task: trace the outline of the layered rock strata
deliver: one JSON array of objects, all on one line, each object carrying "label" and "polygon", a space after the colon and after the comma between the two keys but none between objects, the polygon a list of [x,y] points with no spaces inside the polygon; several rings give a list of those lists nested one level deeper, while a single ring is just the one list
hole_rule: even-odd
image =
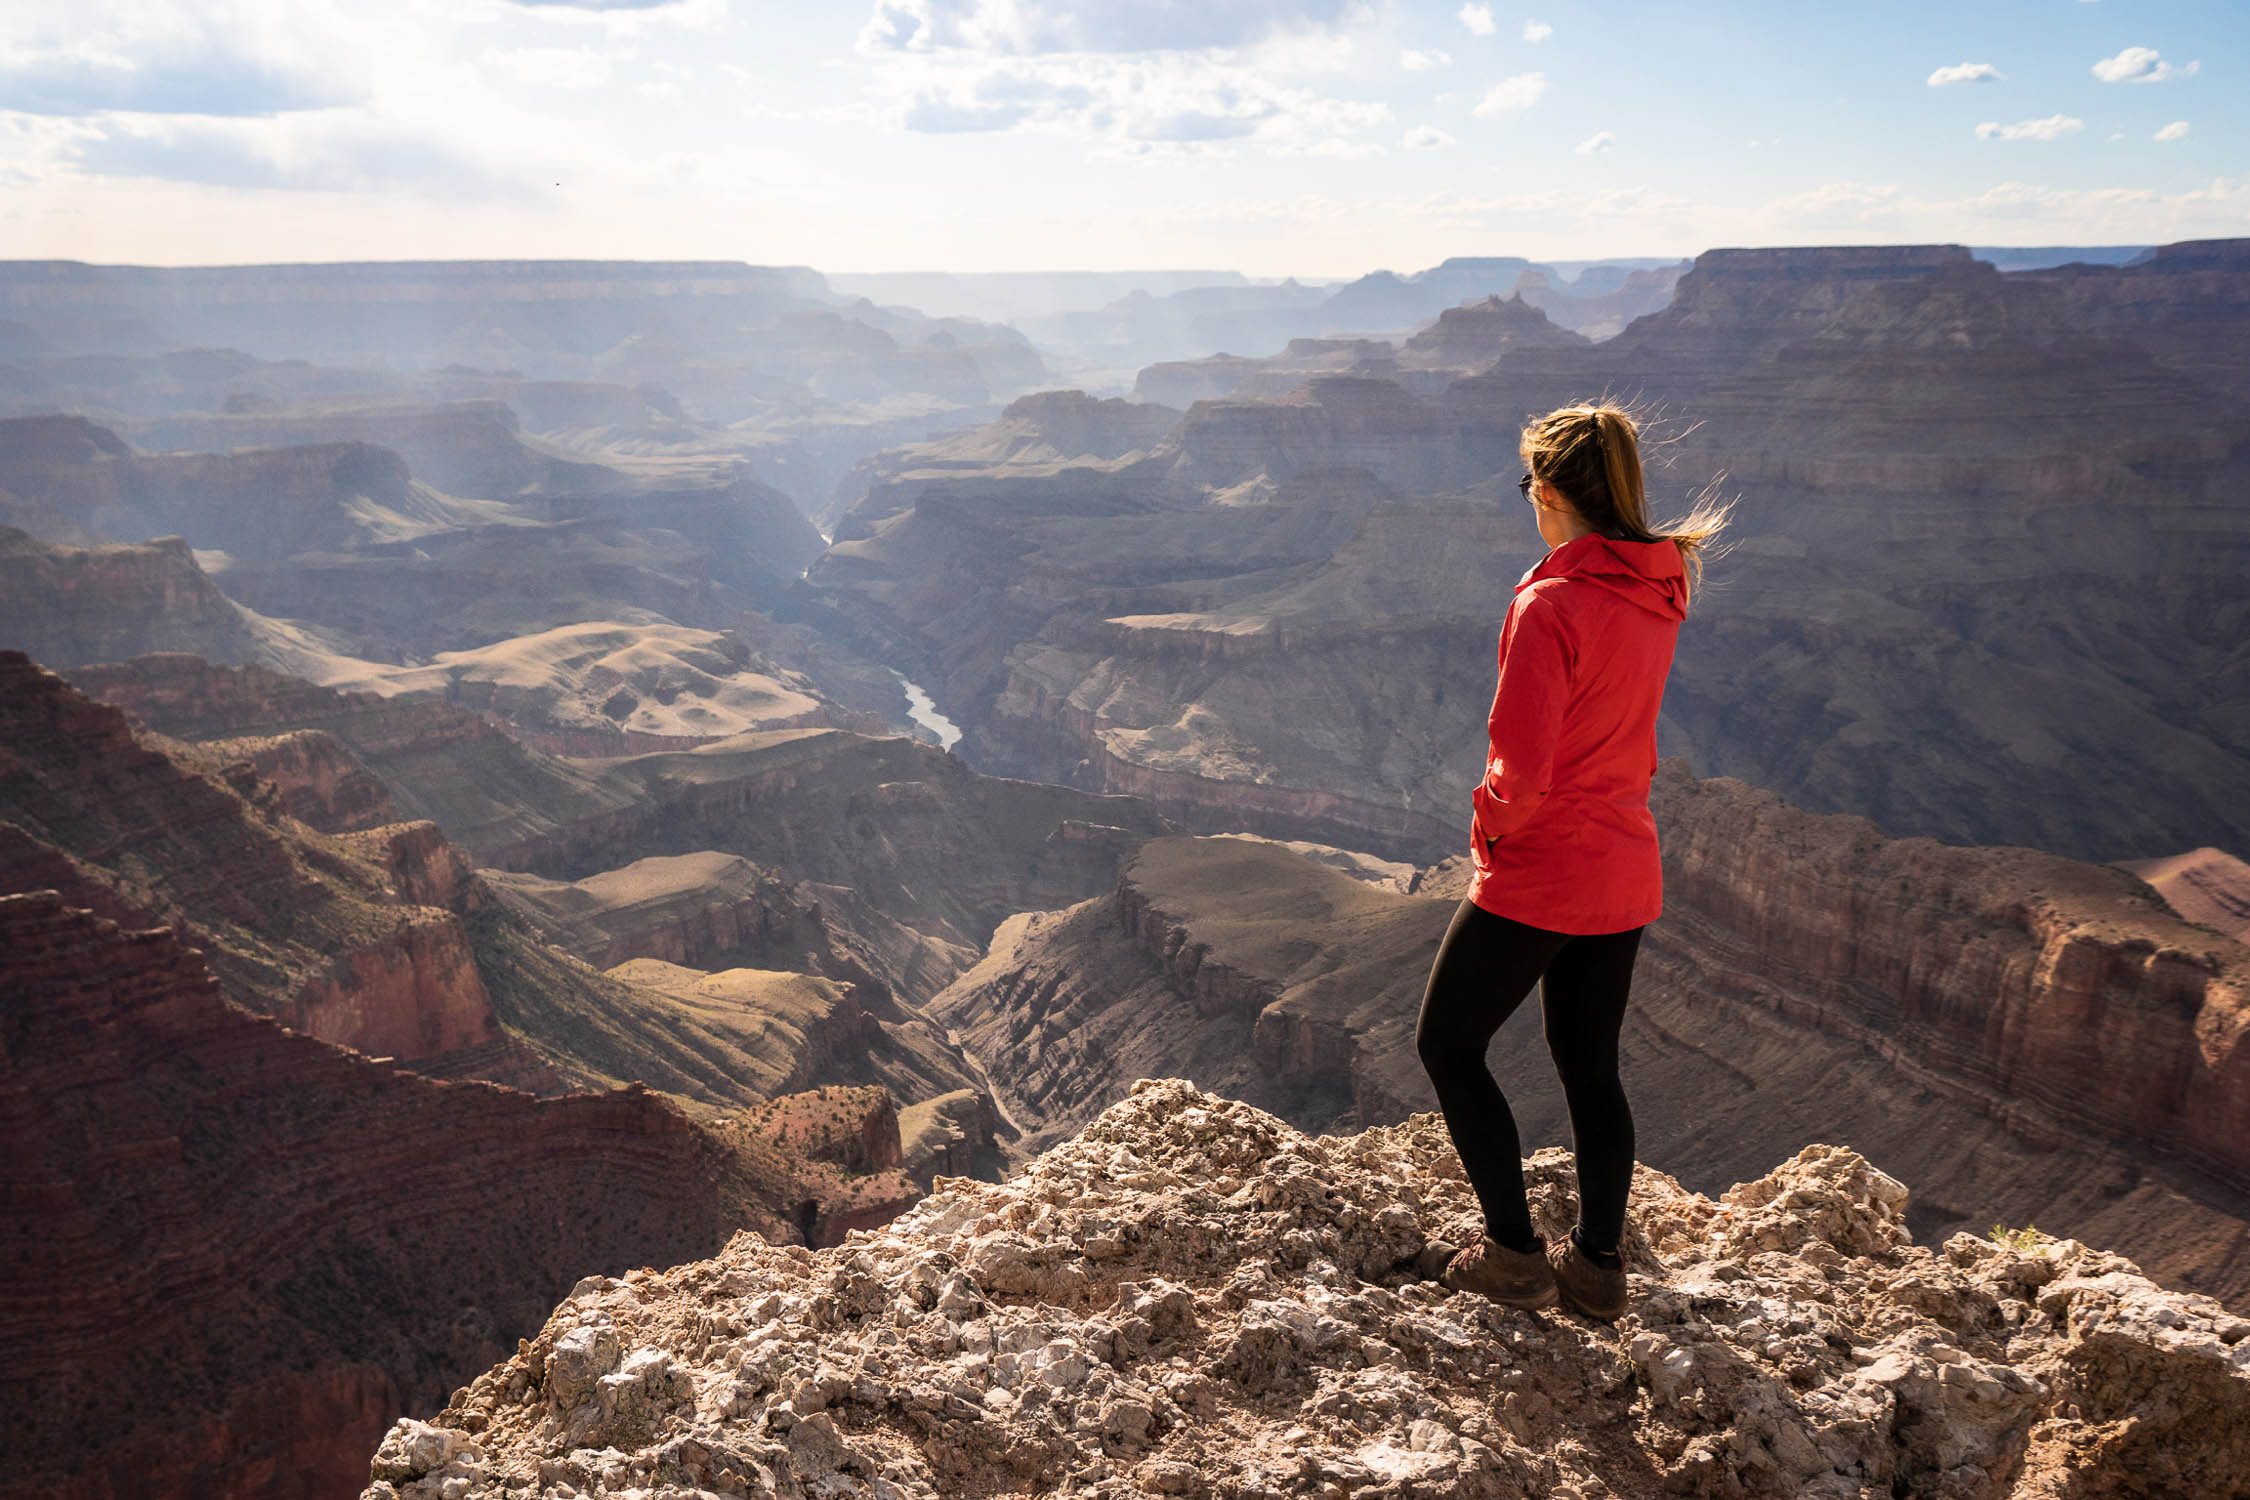
[{"label": "layered rock strata", "polygon": [[12,1353],[0,1380],[13,1436],[0,1494],[51,1499],[265,1500],[349,1493],[379,1432],[403,1412],[429,1412],[461,1381],[505,1354],[580,1277],[710,1255],[738,1230],[795,1239],[800,1206],[837,1186],[859,1191],[842,1168],[825,1164],[801,1181],[784,1152],[745,1138],[723,1141],[641,1089],[544,1101],[488,1083],[438,1083],[343,1052],[230,1005],[199,957],[164,931],[127,933],[46,893],[0,896],[0,985],[10,1020],[0,1059],[0,1110],[9,1147],[0,1166],[0,1251],[13,1271],[0,1291],[0,1336]]},{"label": "layered rock strata", "polygon": [[829,1085],[875,1087],[902,1104],[951,1097],[972,1084],[974,1073],[951,1038],[879,980],[794,971],[741,968],[702,970],[637,958],[608,971],[610,977],[671,1001],[668,1011],[642,1024],[646,1042],[661,1045],[668,1029],[694,1027],[712,1035],[699,1051],[728,1058],[723,1080],[714,1080],[704,1095],[747,1102]]},{"label": "layered rock strata", "polygon": [[[2142,337],[2123,316],[2090,327],[2061,278],[2004,275],[1954,246],[1708,252],[1666,306],[1606,343],[1510,357],[1429,397],[1396,379],[1324,374],[1283,398],[1197,401],[1160,447],[1145,456],[1052,475],[903,468],[846,517],[792,607],[912,673],[965,732],[964,753],[995,770],[1160,795],[1192,827],[1248,803],[1257,829],[1429,861],[1456,849],[1507,589],[1541,550],[1513,490],[1524,414],[1604,391],[1633,391],[1652,417],[1653,492],[1661,516],[1708,488],[1737,501],[1732,539],[1683,635],[1660,733],[1665,751],[1775,789],[1810,808],[1871,816],[1893,834],[2030,845],[2101,861],[2250,842],[2238,796],[2250,755],[2239,662],[2250,526],[2235,499],[2250,471],[2223,436],[2243,398],[2181,363],[2180,344],[2224,345],[2223,327],[2182,315]],[[2152,262],[2095,276],[2113,302],[2205,295]]]},{"label": "layered rock strata", "polygon": [[832,725],[885,733],[881,719],[839,709],[805,676],[760,659],[733,634],[663,625],[631,625],[598,621],[576,623],[463,651],[441,653],[422,665],[387,669],[362,679],[338,679],[336,687],[433,698],[501,719],[527,744],[551,754],[590,757],[687,748],[752,730]]},{"label": "layered rock strata", "polygon": [[[1979,1212],[2125,1246],[2171,1279],[2233,1299],[2250,1298],[2250,1164],[2239,1151],[2250,952],[2177,919],[2129,875],[2021,850],[1958,849],[1881,838],[1863,820],[1808,815],[1735,782],[1694,782],[1674,768],[1658,805],[1668,841],[1668,914],[1647,934],[1622,1047],[1643,1155],[1706,1187],[1816,1130],[1924,1183],[1917,1232],[1981,1229]],[[1388,1122],[1435,1103],[1412,1045],[1421,988],[1458,894],[1403,896],[1258,842],[1178,839],[1147,843],[1114,895],[1058,913],[1021,916],[1002,928],[985,959],[929,1007],[989,1067],[1001,1101],[1034,1123],[1033,1145],[1065,1135],[1149,1073],[1169,1069],[1245,1095],[1311,1129]],[[1536,996],[1502,1034],[1491,1060],[1528,1142],[1569,1140],[1567,1111],[1536,1031]]]},{"label": "layered rock strata", "polygon": [[[1713,1491],[1749,1496],[2250,1494],[2250,1322],[2148,1281],[2131,1262],[2072,1241],[2009,1247],[1961,1234],[1936,1249],[1913,1243],[1900,1220],[1910,1191],[1851,1151],[1816,1144],[1714,1200],[1638,1168],[1640,1212],[1625,1249],[1634,1305],[1615,1326],[1511,1309],[1418,1278],[1417,1258],[1475,1225],[1474,1205],[1434,1116],[1341,1138],[1305,1138],[1268,1114],[1170,1082],[1150,1082],[1005,1185],[950,1181],[889,1229],[816,1254],[743,1238],[696,1266],[583,1283],[518,1354],[469,1384],[433,1425],[400,1424],[375,1452],[364,1500],[516,1494],[1210,1495],[1235,1500],[1324,1491],[1420,1497]],[[1541,1153],[1528,1170],[1536,1222],[1560,1235],[1576,1209],[1561,1153]]]},{"label": "layered rock strata", "polygon": [[[141,454],[132,452],[112,433],[79,417],[39,417],[0,421],[0,490],[20,504],[63,517],[97,536],[125,542],[158,535],[183,534],[196,546],[244,559],[272,560],[300,552],[338,550],[369,542],[399,540],[496,517],[493,512],[459,504],[415,482],[403,458],[388,449],[363,442],[327,442],[217,454]],[[70,440],[53,430],[57,427],[77,430]]]},{"label": "layered rock strata", "polygon": [[159,733],[194,742],[315,731],[331,734],[388,787],[402,813],[435,821],[471,852],[511,846],[629,807],[629,794],[605,788],[591,771],[527,748],[482,715],[450,702],[330,689],[254,665],[231,670],[184,654],[156,654],[70,670],[71,682],[89,695],[118,706]]},{"label": "layered rock strata", "polygon": [[[393,824],[340,836],[323,835],[286,814],[291,792],[264,780],[237,740],[191,745],[134,733],[119,709],[90,701],[21,658],[0,653],[0,748],[10,757],[0,782],[0,890],[63,889],[74,903],[137,926],[165,924],[206,953],[232,999],[315,1036],[442,1077],[481,1077],[543,1092],[637,1081],[716,1105],[760,1098],[738,1075],[736,1050],[680,1014],[674,998],[603,974],[541,941],[535,925],[500,900],[431,822]],[[929,1082],[930,1093],[960,1086],[960,1074],[944,1071]],[[353,786],[366,774],[347,764],[339,772]]]},{"label": "layered rock strata", "polygon": [[[280,795],[245,760],[225,759],[193,746],[138,741],[120,710],[93,702],[17,653],[0,652],[0,821],[74,870],[72,887],[103,886],[103,909],[168,926],[206,951],[233,998],[315,1036],[375,1054],[431,1062],[502,1040],[460,911],[425,905],[396,883],[400,863],[427,864],[424,854],[393,856],[383,833],[330,840],[283,814]],[[13,867],[0,873],[1,888],[18,892],[46,874]],[[413,847],[423,836],[404,826],[396,832]]]},{"label": "layered rock strata", "polygon": [[2250,1190],[2250,948],[2180,920],[2134,876],[2025,849],[1959,849],[1924,840],[1888,840],[1866,820],[1808,815],[1770,794],[1727,780],[1696,781],[1674,763],[1655,799],[1666,838],[1667,919],[1651,932],[1657,963],[1681,994],[1758,1005],[1833,1034],[1854,1037],[1934,1083],[1966,1085],[1965,1096],[2005,1113],[2021,1106],[2033,1135],[2056,1125],[2093,1131],[2193,1165],[2238,1188]]},{"label": "layered rock strata", "polygon": [[0,643],[66,669],[87,662],[114,661],[149,653],[186,653],[224,664],[256,663],[286,670],[325,672],[329,655],[313,637],[245,609],[226,596],[203,570],[185,540],[172,536],[141,544],[75,546],[43,541],[22,530],[0,525]]},{"label": "layered rock strata", "polygon": [[2182,854],[2144,861],[2122,862],[2121,867],[2145,880],[2183,919],[2211,928],[2240,942],[2250,943],[2250,864],[2224,851],[2207,847]]},{"label": "layered rock strata", "polygon": [[952,756],[910,739],[866,737],[834,729],[750,733],[688,751],[622,758],[594,767],[599,783],[627,805],[551,835],[478,851],[488,863],[557,879],[577,879],[654,855],[686,855],[716,849],[838,893],[838,898],[951,945],[979,947],[1003,916],[1028,907],[1063,905],[1112,884],[1119,859],[1147,835],[1164,830],[1163,819],[1138,800],[977,776]]},{"label": "layered rock strata", "polygon": [[[405,431],[441,474],[473,488],[464,499],[435,491],[393,450],[367,441],[324,442],[220,454],[135,454],[110,432],[71,416],[0,421],[0,520],[45,530],[57,541],[181,535],[223,574],[228,596],[263,614],[306,623],[348,643],[348,654],[379,659],[429,655],[592,620],[722,625],[745,607],[768,607],[821,549],[821,536],[791,500],[758,482],[733,456],[566,459],[525,446],[506,408],[489,403],[427,432],[410,423]],[[346,413],[325,414],[318,430],[356,432]],[[399,420],[384,409],[363,430],[389,436]]]}]

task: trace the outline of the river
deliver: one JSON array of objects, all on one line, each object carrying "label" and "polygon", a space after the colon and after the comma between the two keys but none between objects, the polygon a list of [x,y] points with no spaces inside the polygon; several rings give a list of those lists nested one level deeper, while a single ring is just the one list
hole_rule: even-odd
[{"label": "river", "polygon": [[962,737],[962,733],[956,725],[937,711],[933,699],[920,685],[893,669],[908,698],[910,719],[915,723],[935,733],[942,748],[950,751]]}]

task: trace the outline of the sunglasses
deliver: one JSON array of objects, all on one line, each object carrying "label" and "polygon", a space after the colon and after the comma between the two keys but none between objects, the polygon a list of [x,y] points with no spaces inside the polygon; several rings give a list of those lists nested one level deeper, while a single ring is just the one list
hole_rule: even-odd
[{"label": "sunglasses", "polygon": [[1518,490],[1527,502],[1531,499],[1530,493],[1536,477],[1527,471],[1520,479],[1518,483]]}]

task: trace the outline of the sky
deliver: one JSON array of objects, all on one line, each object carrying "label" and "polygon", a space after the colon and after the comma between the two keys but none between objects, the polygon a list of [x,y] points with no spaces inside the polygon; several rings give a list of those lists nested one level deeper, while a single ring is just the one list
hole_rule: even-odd
[{"label": "sky", "polygon": [[2245,0],[1889,0],[1876,4],[1357,0],[5,0],[0,6],[0,257],[164,264],[447,258],[723,259],[851,271],[1201,268],[1321,278],[1418,269],[1459,254],[1561,259],[1692,254],[1711,246],[1949,241],[1985,245],[2097,245],[2250,235],[2250,10]]}]

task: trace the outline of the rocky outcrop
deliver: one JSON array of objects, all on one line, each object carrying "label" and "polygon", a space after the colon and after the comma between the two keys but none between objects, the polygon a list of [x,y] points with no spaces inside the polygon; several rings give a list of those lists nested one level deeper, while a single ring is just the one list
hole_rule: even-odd
[{"label": "rocky outcrop", "polygon": [[938,1176],[973,1177],[982,1180],[999,1180],[1006,1159],[1002,1142],[1016,1133],[999,1115],[991,1096],[980,1088],[965,1088],[908,1106],[900,1110],[901,1165],[927,1192]]},{"label": "rocky outcrop", "polygon": [[[1316,1490],[1422,1497],[1714,1491],[1750,1496],[1903,1494],[1998,1500],[2018,1495],[2246,1494],[2250,1323],[2147,1280],[2131,1262],[2076,1242],[1915,1244],[1900,1222],[1910,1189],[1851,1151],[1815,1144],[1713,1200],[1641,1167],[1626,1258],[1635,1305],[1613,1326],[1511,1310],[1421,1279],[1423,1253],[1474,1230],[1475,1208],[1439,1122],[1429,1115],[1352,1137],[1307,1139],[1260,1111],[1170,1082],[1151,1082],[1005,1185],[952,1181],[884,1231],[813,1254],[737,1239],[712,1260],[660,1274],[583,1283],[519,1352],[470,1384],[432,1425],[400,1424],[376,1452],[362,1500],[675,1491],[1268,1496]],[[1557,1236],[1575,1214],[1567,1158],[1550,1151],[1528,1164],[1535,1221]]]},{"label": "rocky outcrop", "polygon": [[2146,881],[2182,919],[2216,930],[2238,942],[2250,943],[2250,864],[2219,849],[2207,847],[2155,860],[2122,862],[2120,866]]},{"label": "rocky outcrop", "polygon": [[1119,859],[1164,820],[1135,800],[980,777],[943,752],[913,740],[869,738],[834,729],[752,733],[689,751],[622,758],[595,768],[601,784],[627,802],[624,808],[546,837],[479,852],[487,863],[562,880],[577,879],[654,855],[692,855],[715,847],[798,880],[848,893],[847,898],[948,944],[978,946],[1005,915],[1028,907],[1062,905],[1112,884]]},{"label": "rocky outcrop", "polygon": [[795,899],[789,881],[736,855],[702,851],[681,856],[654,856],[568,884],[519,873],[493,871],[484,879],[537,924],[551,942],[601,968],[608,969],[636,957],[696,968],[723,968],[729,958],[744,960],[802,940],[812,911]]},{"label": "rocky outcrop", "polygon": [[881,720],[834,706],[805,675],[763,660],[733,634],[665,625],[591,620],[462,651],[441,653],[426,663],[337,680],[338,688],[372,690],[388,696],[442,697],[449,704],[501,719],[525,742],[550,754],[591,757],[687,748],[751,730],[833,725],[885,732]]},{"label": "rocky outcrop", "polygon": [[720,1108],[737,1109],[759,1105],[776,1096],[827,1086],[879,1088],[892,1100],[914,1102],[947,1096],[971,1084],[974,1071],[951,1040],[879,978],[823,952],[797,955],[798,970],[740,967],[696,969],[651,958],[630,959],[601,976],[620,992],[613,1001],[537,1027],[542,1034],[567,1036],[574,1053],[599,1077],[652,1079],[667,1089]]},{"label": "rocky outcrop", "polygon": [[210,741],[212,753],[243,762],[257,779],[274,787],[286,812],[312,828],[331,833],[362,830],[402,821],[386,786],[351,755],[336,738],[324,731],[307,729],[270,736]]},{"label": "rocky outcrop", "polygon": [[[1624,1040],[1642,1154],[1711,1185],[1813,1128],[1925,1182],[1918,1233],[1975,1228],[1978,1211],[2122,1245],[2177,1281],[2233,1299],[2250,1297],[2238,1254],[2250,1231],[2250,1167],[2239,1152],[2250,951],[2178,920],[2127,874],[2030,852],[1884,840],[1862,820],[1808,815],[1734,782],[1694,782],[1672,767],[1657,803],[1667,842],[1667,916],[1648,932]],[[1408,897],[1254,841],[1171,839],[1146,844],[1113,897],[1007,923],[984,959],[929,1007],[989,1067],[1000,1098],[1032,1124],[1032,1145],[1058,1140],[1152,1072],[1172,1071],[1247,1097],[1310,1129],[1394,1121],[1434,1103],[1411,1041],[1423,983],[1459,890],[1435,879]],[[1567,1116],[1544,1051],[1519,1040],[1516,1020],[1492,1058],[1527,1141],[1568,1140]]]},{"label": "rocky outcrop", "polygon": [[[460,912],[403,901],[389,882],[392,860],[367,841],[331,840],[282,816],[279,795],[244,761],[138,741],[119,710],[87,699],[19,654],[0,652],[0,817],[75,866],[85,881],[109,888],[115,908],[176,929],[207,952],[232,998],[317,1037],[377,1054],[425,1062],[501,1040]],[[6,890],[25,890],[28,876],[9,871]]]},{"label": "rocky outcrop", "polygon": [[71,681],[88,695],[119,706],[148,727],[178,739],[203,741],[315,731],[331,735],[384,783],[405,815],[434,821],[473,853],[514,846],[578,822],[613,814],[631,804],[629,792],[605,788],[591,772],[526,748],[481,714],[444,701],[339,691],[253,665],[233,670],[184,655],[157,654],[72,670]]},{"label": "rocky outcrop", "polygon": [[14,1436],[0,1495],[89,1500],[125,1495],[198,1500],[349,1493],[378,1434],[402,1412],[428,1412],[468,1375],[498,1359],[582,1276],[709,1255],[741,1228],[791,1239],[801,1190],[780,1154],[725,1143],[643,1090],[545,1101],[485,1083],[441,1084],[342,1052],[230,1005],[199,958],[163,931],[132,934],[37,892],[0,897],[0,992],[8,995],[9,1037],[0,1058],[0,1109],[10,1147],[0,1168],[0,1251],[14,1270],[0,1294],[0,1334],[13,1354],[0,1380]]},{"label": "rocky outcrop", "polygon": [[892,1096],[879,1087],[825,1087],[769,1101],[744,1112],[729,1126],[732,1135],[764,1144],[792,1159],[801,1196],[793,1208],[804,1245],[836,1246],[855,1230],[870,1230],[895,1218],[922,1197],[922,1191],[901,1169],[901,1132]]},{"label": "rocky outcrop", "polygon": [[317,655],[303,638],[236,605],[204,572],[187,543],[174,535],[143,544],[73,546],[44,542],[23,531],[0,525],[0,644],[64,668],[157,652],[188,653],[226,664],[253,663],[303,667]]},{"label": "rocky outcrop", "polygon": [[1483,369],[1504,358],[1530,357],[1542,350],[1580,347],[1587,341],[1580,335],[1553,324],[1540,308],[1527,302],[1519,292],[1504,301],[1496,295],[1444,311],[1433,324],[1410,337],[1399,349],[1398,363],[1410,368],[1474,371]]}]

